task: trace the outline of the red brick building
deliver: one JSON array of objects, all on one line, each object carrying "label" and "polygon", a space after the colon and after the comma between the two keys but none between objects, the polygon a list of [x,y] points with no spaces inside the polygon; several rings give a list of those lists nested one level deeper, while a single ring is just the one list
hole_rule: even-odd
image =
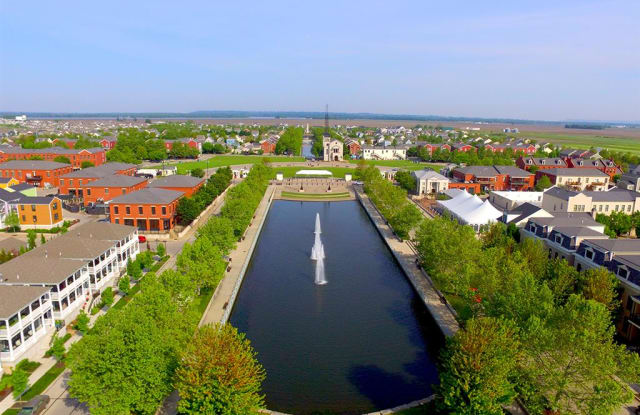
[{"label": "red brick building", "polygon": [[115,148],[115,147],[117,143],[117,138],[115,137],[106,137],[98,141],[102,148],[109,150]]},{"label": "red brick building", "polygon": [[535,154],[536,150],[535,146],[531,144],[486,144],[485,149],[493,152],[494,153],[502,153],[508,149],[512,149],[514,153],[523,153],[528,155]]},{"label": "red brick building", "polygon": [[27,160],[35,156],[40,157],[44,160],[53,161],[56,157],[61,156],[67,157],[74,168],[81,168],[82,162],[87,161],[92,163],[96,166],[106,163],[106,149],[100,148],[82,149],[78,150],[72,149],[64,149],[59,147],[55,147],[40,149],[24,149],[20,147],[6,146],[0,146],[0,162],[10,160]]},{"label": "red brick building", "polygon": [[84,186],[90,182],[115,174],[122,175],[133,176],[136,172],[137,166],[133,164],[115,162],[104,164],[100,166],[87,168],[71,172],[60,177],[59,190],[59,194],[71,194],[78,197],[84,197]]},{"label": "red brick building", "polygon": [[531,167],[535,167],[539,170],[549,169],[556,168],[566,168],[567,164],[565,160],[561,158],[538,158],[527,156],[520,156],[516,161],[516,166],[522,169],[529,171]]},{"label": "red brick building", "polygon": [[73,168],[68,164],[42,160],[11,160],[0,164],[0,176],[7,178],[12,177],[22,183],[28,183],[35,186],[42,187],[57,187],[59,184],[59,178],[65,174],[71,172]]},{"label": "red brick building", "polygon": [[[433,155],[433,152],[439,149],[439,150],[443,151],[441,150],[451,151],[452,147],[448,144],[444,143],[432,144],[434,143],[428,143],[424,145],[424,147],[428,152],[431,155]],[[464,150],[467,151],[469,150]]]},{"label": "red brick building", "polygon": [[195,139],[191,138],[181,138],[183,139],[171,140],[165,140],[164,142],[165,148],[167,151],[171,151],[173,147],[173,146],[176,142],[180,142],[186,145],[191,148],[197,149],[200,153],[202,151],[201,147],[201,143]]},{"label": "red brick building", "polygon": [[481,191],[481,185],[478,183],[469,183],[454,181],[450,181],[448,187],[450,189],[455,189],[466,190],[468,193],[473,194],[479,194]]},{"label": "red brick building", "polygon": [[361,151],[361,146],[358,141],[357,141],[353,139],[345,139],[345,144],[349,150],[349,154],[355,155],[359,154]]},{"label": "red brick building", "polygon": [[452,144],[450,148],[454,151],[461,152],[465,152],[472,151],[477,152],[477,148],[469,144],[460,142]]},{"label": "red brick building", "polygon": [[56,144],[60,142],[64,143],[69,149],[73,149],[77,143],[77,139],[65,138],[56,138],[52,140],[52,144]]},{"label": "red brick building", "polygon": [[114,174],[103,178],[91,181],[89,183],[82,185],[83,197],[83,204],[86,206],[90,204],[101,203],[109,201],[117,197],[137,191],[146,187],[148,182],[146,178],[118,174]]},{"label": "red brick building", "polygon": [[184,193],[172,190],[168,190],[159,188],[147,188],[120,196],[111,200],[109,206],[111,223],[122,224],[136,227],[142,232],[147,231],[158,232],[172,230],[176,223],[177,208],[179,199],[183,197]]},{"label": "red brick building", "polygon": [[275,153],[276,146],[278,139],[274,137],[270,137],[270,138],[263,140],[260,144],[261,150],[262,150],[264,154],[271,154]]},{"label": "red brick building", "polygon": [[159,188],[177,191],[184,193],[188,197],[193,195],[198,189],[204,185],[206,179],[183,175],[171,175],[169,176],[161,177],[147,184],[149,188]]},{"label": "red brick building", "polygon": [[592,160],[593,159],[575,158],[567,157],[565,160],[568,167],[571,168],[587,169],[588,168],[592,169],[594,168],[599,170],[607,174],[613,181],[614,175],[621,175],[623,172],[619,166],[615,162],[611,160],[602,159],[598,159]]},{"label": "red brick building", "polygon": [[466,183],[476,183],[480,185],[480,189],[485,192],[495,190],[501,191],[505,190],[526,191],[534,188],[534,183],[535,175],[519,168],[511,166],[466,166],[468,167],[457,168],[453,170],[452,176],[457,182]]}]

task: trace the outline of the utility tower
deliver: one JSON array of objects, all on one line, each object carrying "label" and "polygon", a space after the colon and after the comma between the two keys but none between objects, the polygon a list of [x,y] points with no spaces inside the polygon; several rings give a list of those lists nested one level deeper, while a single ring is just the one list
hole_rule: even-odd
[{"label": "utility tower", "polygon": [[330,136],[329,125],[329,119],[328,108],[328,104],[326,104],[325,115],[325,122],[324,131],[324,135],[329,136]]}]

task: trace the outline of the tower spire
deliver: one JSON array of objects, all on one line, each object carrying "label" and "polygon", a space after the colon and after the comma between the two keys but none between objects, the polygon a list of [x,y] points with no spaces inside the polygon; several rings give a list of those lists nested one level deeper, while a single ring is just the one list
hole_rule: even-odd
[{"label": "tower spire", "polygon": [[329,119],[328,108],[328,104],[326,104],[325,115],[325,119],[324,134],[328,136],[330,135],[329,128]]}]

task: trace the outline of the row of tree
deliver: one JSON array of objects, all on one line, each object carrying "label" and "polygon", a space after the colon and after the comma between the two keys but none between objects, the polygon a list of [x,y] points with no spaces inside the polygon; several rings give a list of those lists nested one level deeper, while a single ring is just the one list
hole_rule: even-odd
[{"label": "row of tree", "polygon": [[179,200],[177,208],[178,221],[183,225],[187,225],[193,221],[204,209],[212,203],[214,199],[224,191],[228,186],[232,178],[232,173],[230,167],[221,167],[213,174],[201,188],[190,197],[184,197]]},{"label": "row of tree", "polygon": [[275,153],[278,154],[297,155],[301,155],[302,147],[303,129],[299,127],[290,127],[285,130],[276,144]]},{"label": "row of tree", "polygon": [[621,211],[614,211],[607,215],[599,213],[596,216],[596,221],[605,225],[605,233],[612,238],[615,238],[622,235],[626,235],[630,234],[632,230],[635,230],[636,235],[640,235],[640,211],[636,211],[629,215]]},{"label": "row of tree", "polygon": [[245,217],[253,215],[260,189],[263,195],[272,172],[265,166],[256,164],[245,181],[230,191],[221,215],[210,219],[199,231],[194,244],[186,244],[177,259],[177,270],[168,270],[159,275],[149,273],[140,281],[141,289],[124,308],[111,310],[104,316],[99,318],[94,326],[82,339],[73,345],[68,355],[68,366],[72,372],[69,384],[70,395],[88,404],[92,413],[99,415],[130,413],[153,414],[166,396],[175,388],[180,393],[179,412],[190,414],[252,414],[265,405],[259,389],[265,373],[255,358],[255,353],[246,339],[231,326],[208,326],[197,328],[201,311],[197,311],[198,295],[204,290],[214,290],[224,274],[226,263],[224,256],[232,249],[236,241],[246,228],[226,207],[229,203]]},{"label": "row of tree", "polygon": [[418,157],[423,161],[428,161],[447,162],[459,164],[463,163],[469,165],[504,165],[511,166],[515,164],[515,159],[521,154],[516,154],[512,149],[508,149],[501,153],[495,153],[482,147],[477,149],[477,151],[469,151],[465,152],[436,149],[430,154],[424,146],[411,147],[406,154],[411,157]]},{"label": "row of tree", "polygon": [[414,239],[423,266],[456,309],[463,328],[447,344],[443,352],[439,391],[441,408],[460,414],[502,414],[502,407],[518,397],[532,414],[552,413],[565,414],[581,413],[610,414],[631,398],[632,392],[628,384],[640,380],[640,358],[615,342],[612,322],[619,306],[616,277],[602,267],[581,273],[562,259],[550,259],[542,243],[528,238],[517,244],[503,224],[495,224],[479,240],[470,226],[463,226],[447,217],[422,221]]},{"label": "row of tree", "polygon": [[394,185],[389,181],[383,178],[378,169],[373,166],[369,166],[363,162],[359,164],[355,175],[357,179],[364,182],[364,190],[374,203],[383,216],[386,218],[389,224],[400,238],[405,239],[409,237],[409,233],[420,221],[423,217],[421,213],[416,206],[407,199],[407,191]]}]

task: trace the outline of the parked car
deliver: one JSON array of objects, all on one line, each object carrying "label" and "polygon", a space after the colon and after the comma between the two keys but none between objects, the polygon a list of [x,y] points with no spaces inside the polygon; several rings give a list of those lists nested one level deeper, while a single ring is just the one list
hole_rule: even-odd
[{"label": "parked car", "polygon": [[139,242],[140,243],[145,243],[147,240],[145,236],[144,235],[140,235],[138,236]]},{"label": "parked car", "polygon": [[50,400],[49,396],[45,395],[38,395],[33,398],[25,405],[23,406],[18,415],[36,415],[42,413],[46,407]]}]

